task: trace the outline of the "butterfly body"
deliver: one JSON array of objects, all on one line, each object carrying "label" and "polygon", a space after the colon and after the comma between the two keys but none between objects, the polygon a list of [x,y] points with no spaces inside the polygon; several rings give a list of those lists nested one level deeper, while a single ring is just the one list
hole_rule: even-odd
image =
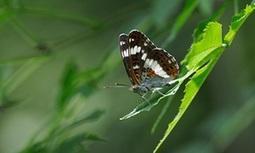
[{"label": "butterfly body", "polygon": [[176,78],[179,72],[179,67],[174,57],[164,50],[155,46],[149,39],[147,36],[137,30],[133,30],[128,34],[122,34],[119,36],[120,50],[124,65],[127,73],[129,77],[132,84],[131,89],[136,93],[143,95],[150,91],[161,89],[164,85],[165,86],[172,83],[170,82]]},{"label": "butterfly body", "polygon": [[172,79],[166,78],[161,78],[156,76],[156,77],[144,79],[141,83],[142,84],[137,85],[133,85],[132,87],[132,91],[135,91],[133,92],[140,94],[138,95],[142,95],[152,90],[158,90],[163,88],[161,87],[168,85],[171,80]]}]

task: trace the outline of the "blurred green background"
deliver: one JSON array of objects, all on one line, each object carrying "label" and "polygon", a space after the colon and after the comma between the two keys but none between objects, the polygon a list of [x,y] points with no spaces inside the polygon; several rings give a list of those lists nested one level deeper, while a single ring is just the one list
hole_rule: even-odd
[{"label": "blurred green background", "polygon": [[[109,0],[105,1],[101,0],[1,0],[0,5],[0,144],[0,153],[37,152],[81,153],[85,152],[98,153],[148,153],[152,151],[163,135],[169,121],[177,111],[182,95],[182,90],[178,91],[166,113],[153,134],[151,134],[151,129],[164,106],[165,100],[149,112],[143,113],[131,119],[122,121],[118,119],[130,111],[142,100],[139,96],[125,89],[104,89],[103,87],[117,82],[130,84],[124,69],[118,49],[118,35],[123,32],[127,33],[132,29],[138,29],[142,31],[159,46],[164,46],[179,62],[183,59],[191,44],[193,31],[198,24],[207,19],[219,9],[222,9],[222,15],[219,20],[223,25],[223,32],[226,33],[229,24],[233,15],[252,1],[245,0],[153,0],[129,1]],[[194,100],[192,105],[162,147],[160,153],[255,153],[255,75],[254,66],[255,54],[254,50],[255,32],[254,28],[255,18],[253,14],[242,27],[235,40],[222,57]],[[177,17],[184,13],[182,20],[179,25],[175,25]]]}]

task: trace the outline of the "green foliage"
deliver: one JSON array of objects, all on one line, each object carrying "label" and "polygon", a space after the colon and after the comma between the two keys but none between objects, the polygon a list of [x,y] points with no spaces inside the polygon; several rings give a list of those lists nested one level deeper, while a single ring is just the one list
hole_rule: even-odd
[{"label": "green foliage", "polygon": [[[154,93],[148,102],[141,102],[129,113],[120,119],[123,120],[133,117],[143,112],[149,111],[161,102],[165,102],[165,106],[160,113],[152,128],[151,133],[155,133],[155,130],[170,107],[172,97],[184,83],[184,94],[177,113],[172,120],[169,121],[167,130],[153,152],[157,152],[160,147],[183,116],[224,51],[233,41],[238,31],[255,9],[254,1],[239,13],[234,16],[230,25],[228,33],[223,37],[222,34],[222,26],[218,21],[226,9],[233,1],[231,0],[224,1],[218,10],[213,10],[213,0],[200,1],[198,0],[191,0],[183,1],[184,5],[170,28],[167,24],[173,14],[177,13],[177,9],[181,4],[182,1],[159,0],[151,3],[150,14],[140,15],[136,11],[147,7],[147,5],[140,8],[128,8],[126,14],[135,11],[137,17],[131,20],[123,17],[123,19],[135,24],[138,26],[133,26],[145,32],[152,32],[160,31],[168,37],[163,43],[162,47],[168,46],[173,41],[194,12],[198,7],[203,15],[207,16],[215,12],[213,15],[200,24],[194,32],[193,37],[193,42],[188,52],[181,63],[181,72],[178,78],[174,81],[171,87],[164,89],[165,96]],[[20,59],[13,59],[0,62],[0,113],[4,110],[21,102],[10,97],[18,87],[42,66],[47,62],[51,60],[53,56],[59,54],[55,52],[75,44],[78,40],[85,39],[90,39],[95,35],[104,35],[103,30],[110,31],[105,25],[105,22],[109,20],[103,20],[85,15],[78,15],[63,11],[52,10],[44,8],[35,8],[24,5],[22,1],[5,0],[0,10],[0,24],[8,23],[13,30],[31,47],[36,51],[35,55]],[[88,145],[92,142],[104,142],[105,140],[96,134],[91,133],[86,130],[86,125],[91,124],[103,116],[105,111],[99,108],[93,109],[87,106],[87,99],[94,94],[98,93],[100,88],[99,84],[103,79],[120,65],[119,49],[110,47],[109,51],[106,51],[105,55],[99,63],[82,71],[73,61],[68,63],[61,78],[58,94],[56,98],[54,113],[50,115],[49,119],[31,139],[27,145],[19,152],[24,153],[61,153],[70,152],[75,153],[88,152]],[[80,34],[70,38],[55,42],[47,41],[41,38],[22,22],[20,15],[32,15],[36,17],[44,17],[56,19],[81,25],[85,30],[84,34]],[[217,131],[211,140],[214,143],[222,143],[217,145],[223,148],[229,144],[240,132],[254,121],[254,97],[233,114],[232,119],[227,122],[222,123],[222,127],[218,127]],[[112,20],[115,16],[109,18],[111,19],[107,25],[119,25]],[[198,144],[194,144],[195,148],[203,146],[207,149],[212,146]],[[235,6],[238,11],[237,1],[234,1]],[[131,29],[130,25],[125,29]],[[41,55],[47,53],[45,57]],[[154,27],[160,28],[155,30]],[[221,141],[218,142],[219,137]]]},{"label": "green foliage", "polygon": [[[87,146],[85,142],[89,141],[103,141],[103,139],[96,135],[80,130],[79,129],[77,133],[77,128],[85,124],[90,123],[99,119],[105,112],[99,109],[94,111],[89,114],[84,114],[84,109],[85,104],[84,99],[89,95],[83,95],[76,82],[82,73],[83,78],[89,77],[83,74],[91,75],[91,73],[85,73],[79,71],[77,65],[73,63],[70,63],[66,66],[61,83],[61,88],[59,95],[59,99],[57,102],[57,111],[48,124],[50,124],[49,128],[39,132],[33,138],[29,144],[23,149],[22,153],[39,152],[47,152],[51,153],[62,152],[80,152],[86,150]],[[47,131],[47,136],[40,136],[41,133]],[[86,86],[86,83],[90,82],[83,82],[83,84],[78,84],[81,86]]]},{"label": "green foliage", "polygon": [[64,76],[62,79],[61,84],[61,89],[59,98],[58,102],[57,106],[58,105],[59,110],[61,110],[65,107],[67,102],[71,100],[69,99],[72,98],[75,93],[75,80],[77,73],[77,67],[74,63],[70,63],[66,68]]},{"label": "green foliage", "polygon": [[[207,57],[211,54],[212,54],[214,50],[222,46],[222,33],[221,26],[219,23],[215,22],[209,22],[203,31],[195,30],[194,38],[195,36],[194,41],[192,45],[190,50],[182,62],[182,65],[186,65],[184,66],[189,70],[193,70],[197,69],[206,63],[208,59]],[[201,29],[201,27],[197,28],[200,29]]]},{"label": "green foliage", "polygon": [[[191,103],[197,93],[213,68],[216,63],[224,50],[225,45],[222,42],[221,29],[221,25],[218,23],[209,22],[206,27],[203,31],[203,33],[194,35],[198,37],[194,39],[196,41],[192,45],[190,51],[185,58],[182,63],[185,64],[188,70],[196,70],[195,74],[191,78],[186,85],[184,91],[185,93],[180,106],[179,111],[173,120],[169,124],[167,129],[163,137],[153,152],[157,152],[159,148],[166,139],[181,118]],[[255,5],[251,6],[247,6],[244,10],[250,10],[241,13],[233,17],[231,25],[233,25],[235,21],[242,21],[236,24],[236,29],[235,34],[241,26],[254,9]],[[225,35],[225,40],[230,37],[228,32],[226,36]],[[234,38],[233,34],[229,42],[231,42]],[[230,27],[230,31],[234,30]]]},{"label": "green foliage", "polygon": [[[170,35],[167,40],[163,43],[163,47],[164,46],[172,42],[169,40],[174,40],[177,34],[184,24],[188,19],[190,15],[191,17],[192,11],[190,10],[194,10],[198,4],[197,1],[192,1],[192,5],[184,5],[186,6],[180,14],[177,18],[176,21],[171,29]],[[194,35],[194,39],[199,38],[199,36],[198,35],[202,33],[203,30],[206,26],[209,21],[215,21],[221,17],[224,12],[227,7],[228,7],[231,0],[226,0],[228,1],[224,1],[224,2],[218,10],[216,10],[214,14],[205,21],[202,22],[199,27],[195,30]],[[151,132],[152,133],[154,133],[162,117],[166,114],[166,110],[170,107],[171,99],[170,102],[167,102],[164,107],[162,111],[153,125]],[[202,8],[204,1],[198,1],[201,3],[199,3]],[[188,0],[187,3],[189,2]],[[206,0],[205,2],[207,2]],[[210,7],[212,7],[211,5]],[[187,7],[189,8],[186,8]],[[190,13],[187,13],[188,12]]]},{"label": "green foliage", "polygon": [[219,23],[213,22],[209,22],[203,32],[199,34],[195,34],[199,37],[198,38],[194,38],[194,41],[189,52],[184,59],[182,63],[187,69],[189,71],[191,71],[195,73],[188,82],[185,87],[184,93],[185,93],[180,106],[179,111],[175,117],[169,124],[167,129],[163,137],[159,143],[154,151],[155,152],[156,152],[165,140],[176,125],[183,115],[199,90],[208,75],[211,70],[213,65],[211,61],[213,61],[217,60],[217,54],[219,50],[218,48],[221,47],[222,43],[222,34],[221,26]]},{"label": "green foliage", "polygon": [[255,3],[254,1],[251,5],[247,5],[245,9],[244,9],[238,14],[233,17],[232,20],[229,31],[228,32],[224,38],[225,43],[228,45],[230,45],[232,42],[236,34],[242,25],[246,20],[248,16],[250,16],[253,11],[254,11],[255,7]]}]

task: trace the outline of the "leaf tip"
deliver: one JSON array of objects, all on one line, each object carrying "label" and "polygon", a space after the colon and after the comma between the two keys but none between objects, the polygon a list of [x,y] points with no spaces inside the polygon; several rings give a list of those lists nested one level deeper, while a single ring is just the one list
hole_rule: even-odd
[{"label": "leaf tip", "polygon": [[120,118],[120,120],[125,120],[130,118],[140,113],[141,112],[136,110],[138,109],[135,109],[126,115]]}]

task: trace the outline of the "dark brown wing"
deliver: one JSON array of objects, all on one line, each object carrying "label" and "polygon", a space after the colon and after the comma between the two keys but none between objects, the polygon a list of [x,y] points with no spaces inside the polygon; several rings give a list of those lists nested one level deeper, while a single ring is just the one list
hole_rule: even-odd
[{"label": "dark brown wing", "polygon": [[145,60],[145,65],[143,66],[147,69],[146,70],[145,72],[147,77],[152,77],[159,76],[163,78],[171,78],[172,80],[176,78],[179,73],[179,66],[174,57],[170,54],[164,50],[160,48],[155,48],[150,52],[149,52]]},{"label": "dark brown wing", "polygon": [[121,54],[126,71],[133,85],[140,85],[143,80],[142,76],[146,77],[150,77],[150,78],[158,76],[164,78],[168,78],[175,79],[179,72],[179,67],[174,57],[164,50],[160,48],[156,48],[156,46],[151,42],[147,36],[137,30],[132,30],[129,35],[123,34],[120,35],[120,48]]},{"label": "dark brown wing", "polygon": [[128,35],[124,34],[120,34],[119,38],[120,50],[121,55],[125,69],[130,80],[133,85],[139,83],[135,80],[137,80],[135,77],[135,76],[132,69],[130,68],[132,67],[130,57],[129,50]]},{"label": "dark brown wing", "polygon": [[143,72],[143,67],[145,62],[146,61],[142,59],[143,54],[148,52],[152,50],[152,49],[157,47],[145,36],[145,35],[137,30],[133,30],[128,34],[130,35],[122,34],[119,36],[120,50],[124,65],[127,73],[133,85],[138,85],[140,84],[142,80],[141,76]]},{"label": "dark brown wing", "polygon": [[131,63],[133,73],[139,85],[141,83],[142,79],[142,75],[144,68],[143,68],[145,60],[142,59],[142,56],[146,53],[152,51],[152,49],[156,48],[156,47],[149,39],[146,35],[142,33],[137,30],[132,30],[129,34],[128,40],[129,46],[130,61]]}]

